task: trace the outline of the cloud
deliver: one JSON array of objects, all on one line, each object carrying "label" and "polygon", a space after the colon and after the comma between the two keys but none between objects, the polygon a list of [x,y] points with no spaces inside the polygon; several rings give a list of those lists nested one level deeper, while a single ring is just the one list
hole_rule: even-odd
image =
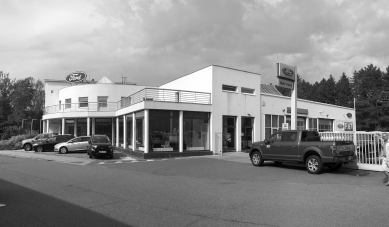
[{"label": "cloud", "polygon": [[389,2],[382,0],[370,1],[354,0],[334,1],[290,0],[266,1],[242,0],[217,0],[207,1],[185,0],[175,1],[171,0],[87,1],[67,1],[26,1],[6,1],[0,5],[0,21],[12,21],[12,25],[8,25],[0,33],[4,39],[0,44],[2,70],[21,78],[32,75],[38,78],[63,78],[72,71],[81,70],[86,71],[93,79],[100,79],[103,75],[119,82],[122,75],[127,76],[127,81],[156,86],[204,67],[215,64],[260,73],[264,83],[275,82],[275,63],[280,62],[298,66],[298,72],[309,82],[320,81],[323,77],[328,78],[331,73],[337,80],[344,71],[350,78],[354,70],[358,70],[371,63],[383,69],[387,67],[389,49],[385,47],[388,36]]}]

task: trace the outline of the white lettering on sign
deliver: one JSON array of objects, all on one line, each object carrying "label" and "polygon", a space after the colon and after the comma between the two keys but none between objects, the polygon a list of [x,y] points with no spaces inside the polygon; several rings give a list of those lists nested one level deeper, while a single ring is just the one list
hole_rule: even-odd
[{"label": "white lettering on sign", "polygon": [[283,79],[279,77],[278,80],[278,86],[289,89],[293,90],[294,88],[294,82],[287,80]]}]

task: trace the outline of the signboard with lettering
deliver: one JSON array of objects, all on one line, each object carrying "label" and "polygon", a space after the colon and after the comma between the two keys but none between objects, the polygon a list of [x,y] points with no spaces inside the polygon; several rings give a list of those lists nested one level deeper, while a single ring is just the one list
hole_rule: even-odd
[{"label": "signboard with lettering", "polygon": [[289,126],[289,124],[287,123],[282,123],[282,130],[285,131],[283,130],[288,130]]},{"label": "signboard with lettering", "polygon": [[290,81],[291,80],[287,80],[280,78],[278,78],[278,82],[277,84],[278,86],[292,90],[294,89],[294,82]]},{"label": "signboard with lettering", "polygon": [[84,72],[74,72],[70,74],[66,77],[66,81],[70,83],[73,82],[81,82],[85,80],[87,76],[88,75]]},{"label": "signboard with lettering", "polygon": [[277,77],[282,77],[280,78],[286,79],[291,81],[295,81],[296,76],[295,75],[295,71],[296,71],[295,67],[291,66],[281,63],[277,63]]},{"label": "signboard with lettering", "polygon": [[353,131],[353,122],[344,122],[344,130],[347,131]]}]

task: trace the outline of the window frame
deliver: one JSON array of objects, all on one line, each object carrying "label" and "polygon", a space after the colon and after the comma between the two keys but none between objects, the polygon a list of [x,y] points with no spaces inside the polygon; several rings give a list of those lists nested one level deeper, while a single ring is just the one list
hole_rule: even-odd
[{"label": "window frame", "polygon": [[[245,87],[241,87],[241,93],[245,95],[250,95],[255,96],[256,95],[255,91],[257,90],[255,89]],[[244,89],[252,90],[252,93],[244,91]]]},{"label": "window frame", "polygon": [[[88,108],[88,102],[89,104],[88,100],[88,97],[79,97],[79,108]],[[80,100],[84,98],[86,98],[86,102],[84,101],[82,101]]]},{"label": "window frame", "polygon": [[[222,90],[223,92],[238,93],[238,86],[236,86],[230,85],[222,84]],[[232,90],[225,89],[225,87],[235,88],[234,91]]]},{"label": "window frame", "polygon": [[71,108],[71,98],[67,98],[69,99],[65,99],[65,109],[67,109]]},{"label": "window frame", "polygon": [[[107,108],[108,106],[108,96],[97,96],[98,107],[101,108],[105,108],[103,107]],[[102,101],[99,99],[104,99],[104,98],[106,99]]]}]

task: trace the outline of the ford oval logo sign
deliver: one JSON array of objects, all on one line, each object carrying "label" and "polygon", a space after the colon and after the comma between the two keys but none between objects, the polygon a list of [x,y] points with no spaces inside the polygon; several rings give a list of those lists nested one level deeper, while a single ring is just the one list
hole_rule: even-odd
[{"label": "ford oval logo sign", "polygon": [[285,75],[293,77],[292,76],[294,75],[294,71],[292,69],[288,68],[283,68],[282,71]]},{"label": "ford oval logo sign", "polygon": [[341,129],[343,129],[344,125],[343,127],[343,124],[338,124],[338,128]]},{"label": "ford oval logo sign", "polygon": [[66,81],[69,82],[80,82],[86,79],[87,75],[85,72],[74,72],[70,74],[66,77]]},{"label": "ford oval logo sign", "polygon": [[347,117],[351,118],[352,116],[352,114],[351,113],[347,113]]}]

